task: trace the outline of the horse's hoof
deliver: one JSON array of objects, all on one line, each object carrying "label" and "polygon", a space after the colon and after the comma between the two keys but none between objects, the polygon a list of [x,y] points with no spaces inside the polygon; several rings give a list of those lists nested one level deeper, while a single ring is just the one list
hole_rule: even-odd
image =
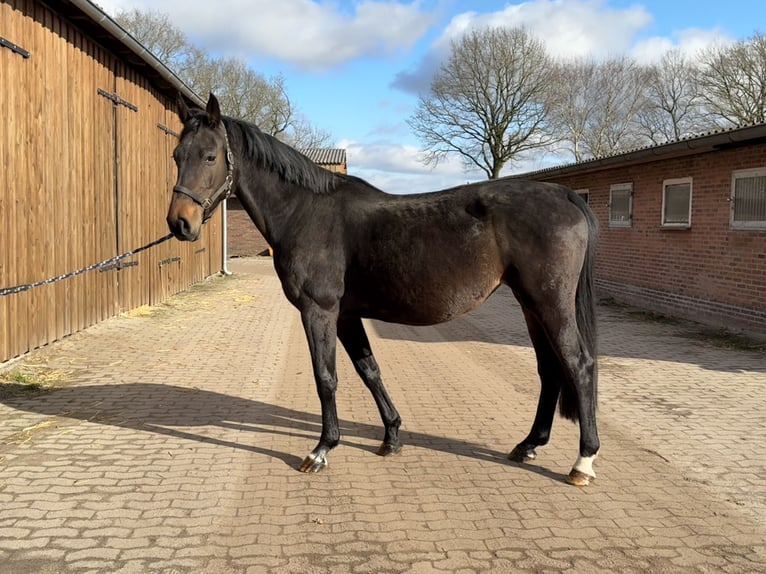
[{"label": "horse's hoof", "polygon": [[537,455],[534,447],[525,447],[518,445],[508,454],[508,459],[514,462],[521,463],[527,462],[536,459]]},{"label": "horse's hoof", "polygon": [[566,482],[569,484],[576,486],[583,487],[591,485],[595,480],[596,477],[589,475],[577,470],[572,469],[567,477]]},{"label": "horse's hoof", "polygon": [[401,443],[385,443],[384,441],[378,449],[376,454],[384,457],[393,455],[401,451],[402,446]]},{"label": "horse's hoof", "polygon": [[319,472],[328,466],[328,462],[324,456],[311,453],[304,460],[299,468],[299,471],[305,473],[315,473]]}]

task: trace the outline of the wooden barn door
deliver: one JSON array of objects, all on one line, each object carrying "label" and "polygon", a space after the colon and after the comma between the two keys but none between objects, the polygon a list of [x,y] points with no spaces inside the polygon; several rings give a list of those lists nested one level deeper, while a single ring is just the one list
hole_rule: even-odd
[{"label": "wooden barn door", "polygon": [[168,233],[165,217],[176,172],[171,156],[180,126],[172,96],[160,94],[149,80],[42,3],[31,0],[1,0],[0,5],[0,105],[5,123],[0,131],[0,289],[46,282],[33,288],[0,295],[0,363],[139,305],[156,303],[219,270],[221,247],[221,218],[217,215],[206,225],[201,240],[192,244],[170,240],[102,270],[94,270],[49,283],[49,279],[79,270],[153,242]]},{"label": "wooden barn door", "polygon": [[[143,77],[127,66],[118,65],[113,95],[116,122],[114,154],[117,159],[117,175],[115,191],[116,226],[115,232],[118,252],[122,253],[151,242],[168,234],[166,215],[177,173],[171,154],[182,126],[175,111],[175,103],[155,91]],[[119,309],[125,311],[141,305],[158,303],[219,270],[221,243],[219,237],[221,233],[220,216],[216,216],[205,227],[200,240],[194,243],[183,243],[174,239],[125,260],[117,270]]]},{"label": "wooden barn door", "polygon": [[[101,92],[113,110],[115,130],[112,151],[116,165],[116,177],[113,188],[115,216],[114,236],[118,254],[132,251],[162,237],[168,233],[165,217],[169,196],[170,152],[168,146],[169,134],[158,127],[158,118],[164,119],[167,102],[154,93],[142,77],[126,66],[118,64],[112,85]],[[170,242],[121,260],[115,268],[118,286],[118,307],[122,311],[161,301],[165,292],[161,270],[173,257]]]},{"label": "wooden barn door", "polygon": [[[113,194],[114,164],[109,144],[114,138],[111,111],[103,106],[94,86],[113,82],[114,59],[74,27],[40,4],[22,0],[0,3],[0,37],[18,46],[19,51],[0,46],[0,107],[4,114],[4,125],[0,132],[0,288],[44,281],[111,257],[115,254]],[[90,272],[0,298],[0,361],[22,354],[113,315],[116,309],[116,281],[111,273]]]}]

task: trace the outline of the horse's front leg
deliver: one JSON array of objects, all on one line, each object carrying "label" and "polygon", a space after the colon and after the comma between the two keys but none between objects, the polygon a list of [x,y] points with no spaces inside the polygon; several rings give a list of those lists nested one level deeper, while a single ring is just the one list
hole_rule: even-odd
[{"label": "horse's front leg", "polygon": [[313,304],[300,311],[309,346],[317,390],[321,405],[322,421],[322,431],[318,445],[304,460],[299,469],[302,472],[318,472],[327,466],[327,454],[339,443],[340,437],[335,395],[337,386],[336,355],[337,311],[327,311]]},{"label": "horse's front leg", "polygon": [[401,423],[401,419],[383,384],[378,365],[372,353],[371,347],[361,319],[357,317],[349,317],[338,320],[338,337],[345,348],[358,374],[372,394],[380,413],[385,429],[384,440],[377,452],[380,456],[388,456],[401,451],[401,443],[399,437],[399,430]]}]

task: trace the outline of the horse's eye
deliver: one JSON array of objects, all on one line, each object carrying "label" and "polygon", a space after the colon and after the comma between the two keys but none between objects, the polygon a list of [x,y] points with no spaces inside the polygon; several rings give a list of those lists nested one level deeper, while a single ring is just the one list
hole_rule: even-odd
[{"label": "horse's eye", "polygon": [[215,163],[216,159],[216,155],[209,155],[206,157],[206,161],[209,163]]}]

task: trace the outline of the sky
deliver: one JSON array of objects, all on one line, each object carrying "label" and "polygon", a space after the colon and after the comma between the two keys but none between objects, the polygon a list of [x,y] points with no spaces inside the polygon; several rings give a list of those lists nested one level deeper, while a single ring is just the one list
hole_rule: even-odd
[{"label": "sky", "polygon": [[[251,68],[267,77],[282,74],[291,102],[311,123],[333,134],[332,146],[347,149],[348,171],[393,194],[431,191],[485,178],[481,172],[465,173],[460,159],[445,160],[436,167],[423,165],[420,143],[406,121],[416,109],[419,93],[427,92],[433,74],[448,54],[451,41],[467,31],[492,26],[522,26],[542,40],[553,57],[587,56],[597,58],[628,55],[642,62],[655,61],[668,48],[678,48],[691,55],[711,44],[749,38],[758,30],[758,23],[766,22],[766,3],[761,0],[730,0],[725,3],[709,0],[531,0],[524,2],[482,0],[94,0],[108,15],[135,8],[163,12],[195,45],[216,56],[233,56],[245,60]],[[541,152],[510,164],[502,174],[520,173],[570,161]]]}]

